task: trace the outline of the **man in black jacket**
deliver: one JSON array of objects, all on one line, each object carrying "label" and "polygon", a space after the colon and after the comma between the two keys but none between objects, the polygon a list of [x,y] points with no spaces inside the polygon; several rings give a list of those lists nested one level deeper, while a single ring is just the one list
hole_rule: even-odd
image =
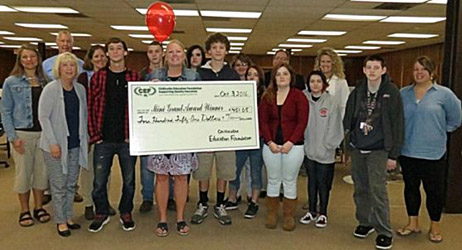
[{"label": "man in black jacket", "polygon": [[[276,51],[273,57],[273,68],[281,63],[289,63],[290,59],[290,55],[288,51],[284,50],[280,50]],[[296,80],[294,86],[298,89],[303,90],[306,88],[305,81],[303,76],[299,74],[296,74]],[[268,87],[270,83],[271,79],[272,70],[271,70],[265,73],[265,86]]]},{"label": "man in black jacket", "polygon": [[359,223],[354,233],[357,238],[365,238],[370,234],[377,230],[376,249],[390,249],[392,245],[392,238],[393,234],[390,224],[389,206],[386,185],[386,172],[396,168],[396,160],[400,153],[404,135],[404,124],[403,105],[398,88],[391,83],[386,71],[385,61],[380,56],[370,56],[364,61],[363,70],[366,78],[359,82],[349,96],[344,119],[344,128],[348,134],[347,138],[352,159],[352,174],[354,182],[354,199],[356,206],[356,218]]}]

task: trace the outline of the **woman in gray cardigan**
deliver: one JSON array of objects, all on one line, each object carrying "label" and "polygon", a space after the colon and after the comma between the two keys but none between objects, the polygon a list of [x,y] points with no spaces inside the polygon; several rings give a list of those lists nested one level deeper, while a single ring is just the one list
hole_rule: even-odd
[{"label": "woman in gray cardigan", "polygon": [[44,153],[44,159],[47,166],[47,174],[49,179],[58,234],[61,236],[66,237],[71,235],[70,229],[79,229],[80,225],[72,221],[73,214],[72,210],[74,193],[77,180],[80,169],[80,166],[87,167],[88,156],[87,151],[88,143],[87,120],[87,109],[85,88],[75,80],[78,74],[78,64],[76,56],[71,53],[67,52],[59,55],[53,68],[53,73],[56,80],[48,84],[44,89],[39,101],[39,119],[42,129],[40,145]]}]

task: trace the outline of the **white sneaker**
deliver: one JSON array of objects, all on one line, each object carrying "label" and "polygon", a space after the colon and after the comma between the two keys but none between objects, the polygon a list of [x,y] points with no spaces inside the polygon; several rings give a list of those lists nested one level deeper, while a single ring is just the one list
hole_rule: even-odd
[{"label": "white sneaker", "polygon": [[301,223],[307,225],[311,223],[313,221],[315,221],[315,217],[313,217],[313,215],[309,212],[308,212],[298,221]]},{"label": "white sneaker", "polygon": [[325,215],[321,215],[317,218],[315,226],[319,228],[323,228],[327,226],[327,217]]}]

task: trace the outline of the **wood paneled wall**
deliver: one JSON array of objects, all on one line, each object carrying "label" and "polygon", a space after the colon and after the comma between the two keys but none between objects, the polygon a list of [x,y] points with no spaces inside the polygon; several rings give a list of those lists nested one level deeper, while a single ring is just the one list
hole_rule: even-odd
[{"label": "wood paneled wall", "polygon": [[[406,86],[412,82],[413,63],[418,56],[426,55],[433,59],[437,66],[438,72],[441,72],[444,53],[444,44],[441,43],[433,45],[409,49],[381,54],[388,64],[388,72],[396,84],[400,87]],[[344,57],[345,73],[349,85],[354,86],[357,80],[363,77],[362,68],[362,64],[365,57]],[[297,72],[305,77],[313,70],[315,57],[311,56],[291,56],[291,64]],[[14,52],[11,50],[0,49],[0,83],[2,83],[14,66],[15,58]],[[127,58],[127,63],[128,67],[134,70],[139,71],[149,63],[144,52],[131,52]],[[272,65],[272,55],[249,55],[253,62],[265,69],[271,69]],[[84,57],[86,51],[75,51],[76,55],[80,58]],[[58,52],[54,50],[52,51],[47,51],[47,58]],[[232,55],[228,55],[226,59],[231,62]]]}]

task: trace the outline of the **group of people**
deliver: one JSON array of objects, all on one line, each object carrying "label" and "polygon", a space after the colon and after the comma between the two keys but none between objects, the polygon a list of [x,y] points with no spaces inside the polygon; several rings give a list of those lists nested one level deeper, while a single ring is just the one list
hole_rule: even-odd
[{"label": "group of people", "polygon": [[[349,148],[352,160],[357,226],[353,236],[364,238],[377,230],[376,248],[391,249],[393,233],[390,225],[386,173],[401,164],[405,185],[405,200],[410,223],[396,231],[398,235],[405,236],[420,232],[418,221],[421,182],[427,195],[427,207],[431,220],[429,239],[434,242],[442,242],[442,236],[439,224],[444,203],[446,135],[461,126],[462,114],[460,101],[452,91],[436,83],[436,66],[427,56],[418,57],[414,65],[414,82],[400,91],[387,74],[387,63],[378,55],[365,58],[363,69],[364,76],[350,94],[342,61],[333,49],[323,48],[318,51],[314,69],[306,80],[289,65],[290,53],[281,49],[273,56],[273,69],[266,74],[245,54],[236,55],[230,65],[224,60],[231,46],[226,36],[220,33],[210,34],[205,43],[205,51],[199,44],[187,48],[178,40],[171,40],[164,51],[156,40],[147,47],[149,65],[138,72],[128,69],[125,61],[128,51],[126,43],[118,38],[110,38],[105,46],[91,46],[83,62],[71,53],[73,38],[66,30],[57,34],[59,54],[42,62],[38,51],[29,45],[23,45],[18,51],[14,69],[3,85],[2,120],[7,136],[13,147],[16,170],[14,191],[18,194],[21,207],[19,224],[25,227],[34,225],[34,220],[45,224],[52,217],[42,206],[43,191],[50,188],[57,231],[64,238],[80,227],[73,219],[73,200],[78,176],[85,203],[85,218],[93,221],[87,230],[98,233],[110,221],[111,207],[108,199],[109,181],[114,155],[118,156],[123,183],[118,210],[123,230],[130,231],[136,228],[132,215],[135,190],[135,165],[137,157],[129,154],[128,99],[128,81],[198,81],[251,80],[256,82],[260,139],[260,149],[142,156],[140,162],[142,203],[138,209],[142,214],[151,210],[156,199],[160,219],[155,230],[156,236],[168,236],[167,207],[176,209],[176,233],[187,236],[191,231],[184,214],[189,194],[190,175],[199,182],[199,199],[196,210],[189,221],[193,224],[201,224],[209,214],[209,190],[212,166],[216,167],[216,196],[213,214],[223,226],[233,224],[227,210],[237,209],[242,190],[246,188],[248,206],[244,216],[250,219],[257,216],[262,189],[266,192],[266,227],[273,230],[278,224],[278,212],[281,200],[283,209],[282,228],[287,231],[294,230],[298,195],[297,182],[300,167],[304,166],[308,175],[308,212],[298,221],[303,224],[313,223],[320,228],[327,227],[329,197],[334,176],[335,152],[342,142]],[[30,214],[29,201],[31,189],[34,196],[34,211]],[[247,187],[241,187],[241,173],[245,169]],[[228,198],[224,197],[229,182]],[[206,52],[211,57],[206,62]]]}]

